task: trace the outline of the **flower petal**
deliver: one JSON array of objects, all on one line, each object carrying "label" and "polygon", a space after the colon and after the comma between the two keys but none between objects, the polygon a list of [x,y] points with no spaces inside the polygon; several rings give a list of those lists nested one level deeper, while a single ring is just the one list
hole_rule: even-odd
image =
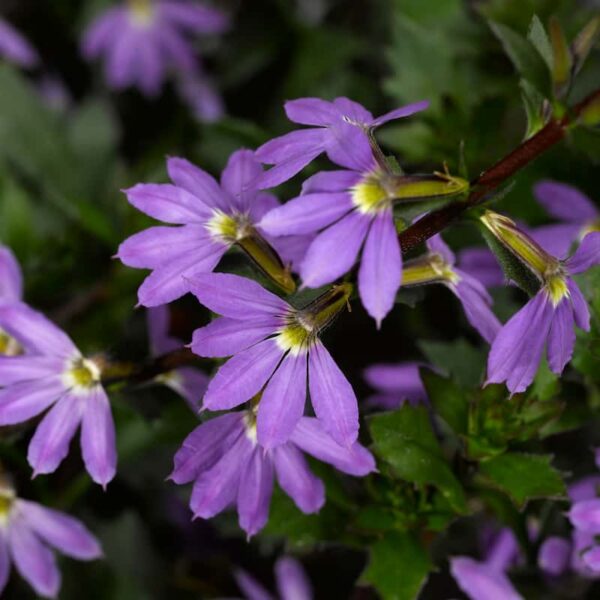
[{"label": "flower petal", "polygon": [[582,228],[582,224],[553,224],[529,229],[527,232],[533,240],[539,244],[545,250],[553,256],[561,259],[567,257],[574,243],[578,241]]},{"label": "flower petal", "polygon": [[435,253],[440,255],[449,265],[453,266],[456,261],[455,255],[449,247],[445,242],[440,234],[437,234],[427,240],[426,244],[428,249],[431,253]]},{"label": "flower petal", "polygon": [[574,313],[574,319],[577,326],[585,331],[590,331],[590,317],[589,308],[586,301],[581,292],[578,285],[570,278],[568,281],[568,287],[570,295],[570,301],[571,301]]},{"label": "flower petal", "polygon": [[343,192],[336,193],[319,193],[303,195],[293,199],[285,204],[270,211],[262,219],[257,225],[267,233],[274,236],[307,234],[317,231],[332,224],[351,210],[353,206],[350,194]]},{"label": "flower petal", "polygon": [[196,296],[201,303],[212,311],[224,316],[241,320],[258,317],[263,318],[268,315],[282,316],[289,311],[289,305],[277,296],[266,290],[259,284],[247,278],[235,275],[219,273],[197,274],[189,283],[191,292]]},{"label": "flower petal", "polygon": [[201,403],[209,382],[209,378],[205,373],[194,367],[182,367],[170,373],[171,377],[167,377],[164,383],[182,397],[186,402],[192,411],[196,414],[201,410]]},{"label": "flower petal", "polygon": [[153,307],[146,310],[146,321],[151,353],[153,357],[182,347],[184,343],[169,336],[170,320],[170,314],[169,307],[165,305]]},{"label": "flower petal", "polygon": [[258,449],[254,449],[241,474],[237,500],[240,527],[246,532],[249,537],[259,532],[267,523],[274,478],[273,467],[270,457]]},{"label": "flower petal", "polygon": [[399,243],[391,211],[386,211],[374,219],[364,245],[358,277],[359,292],[362,303],[368,314],[375,319],[377,328],[380,328],[382,319],[393,309],[396,294],[400,286],[402,269],[402,260]]},{"label": "flower petal", "polygon": [[209,384],[203,403],[204,408],[211,410],[228,410],[248,400],[258,393],[271,376],[282,356],[283,351],[272,338],[261,342],[235,355],[221,366]]},{"label": "flower petal", "polygon": [[313,596],[312,589],[308,579],[300,563],[296,560],[290,557],[283,557],[278,559],[275,565],[275,572],[278,592],[281,600],[312,600]]},{"label": "flower petal", "polygon": [[309,287],[319,287],[335,280],[350,270],[354,263],[364,240],[371,222],[370,218],[357,212],[352,212],[317,236],[309,248],[301,266],[301,276],[303,280],[303,284]]},{"label": "flower petal", "polygon": [[483,284],[486,287],[497,287],[503,285],[505,279],[501,268],[497,260],[493,254],[489,249],[481,247],[474,247],[461,250],[458,255],[458,264],[463,272],[467,273]]},{"label": "flower petal", "polygon": [[221,175],[221,187],[230,194],[233,200],[235,209],[241,212],[247,212],[250,208],[254,199],[257,194],[257,189],[256,185],[258,178],[262,175],[263,171],[261,164],[255,157],[252,150],[242,149],[235,152],[230,156],[226,166]]},{"label": "flower petal", "polygon": [[573,504],[568,514],[568,518],[574,527],[586,533],[596,535],[600,534],[600,499],[594,498],[595,499],[583,500]]},{"label": "flower petal", "polygon": [[379,364],[368,367],[363,374],[364,378],[370,386],[377,390],[381,390],[387,394],[397,396],[398,400],[407,399],[414,403],[425,401],[427,399],[427,395],[421,379],[419,368],[424,365],[416,362],[407,362],[399,364]]},{"label": "flower petal", "polygon": [[205,357],[218,357],[231,356],[251,346],[275,333],[279,326],[276,318],[266,316],[261,319],[248,321],[221,317],[214,320],[206,326],[194,331],[191,347],[195,354]]},{"label": "flower petal", "polygon": [[102,556],[102,550],[98,541],[85,526],[82,522],[62,512],[48,508],[36,503],[18,499],[18,510],[22,514],[33,531],[48,544],[59,550],[64,554],[80,560],[92,560]]},{"label": "flower petal", "polygon": [[329,159],[336,164],[345,168],[365,173],[371,171],[376,167],[376,162],[367,135],[363,129],[352,124],[341,121],[328,128],[328,139],[326,148],[326,152]]},{"label": "flower petal", "polygon": [[66,392],[61,376],[53,376],[31,381],[21,382],[0,390],[0,425],[10,425],[23,422],[41,413]]},{"label": "flower petal", "polygon": [[246,600],[274,600],[273,596],[267,592],[267,590],[251,576],[241,569],[236,569],[233,573],[235,579],[238,586],[243,593]]},{"label": "flower petal", "polygon": [[572,186],[549,180],[545,180],[538,183],[534,186],[534,194],[536,198],[544,207],[549,214],[559,220],[574,223],[581,223],[598,218],[599,214],[598,210],[587,196]]},{"label": "flower petal", "polygon": [[36,380],[54,375],[61,374],[64,368],[64,359],[50,356],[23,355],[15,356],[4,356],[0,355],[0,386],[6,386],[25,381]]},{"label": "flower petal", "polygon": [[409,116],[417,112],[423,111],[429,107],[430,101],[426,100],[407,105],[393,110],[374,119],[370,124],[373,127],[378,127],[392,120]]},{"label": "flower petal", "polygon": [[6,247],[0,246],[0,300],[20,301],[23,293],[23,281],[21,269],[14,255],[10,249]]},{"label": "flower petal", "polygon": [[571,274],[575,274],[583,272],[600,263],[600,231],[595,231],[587,234],[583,239],[580,245],[574,254],[566,261],[566,265]]},{"label": "flower petal", "polygon": [[574,310],[569,298],[564,298],[558,305],[555,310],[548,336],[547,350],[548,362],[551,370],[560,376],[565,366],[571,359],[573,353],[575,342],[574,319]]},{"label": "flower petal", "polygon": [[0,22],[0,57],[6,58],[11,62],[22,67],[27,68],[35,67],[39,64],[40,60],[38,53],[33,47],[17,30],[2,19]]},{"label": "flower petal", "polygon": [[322,126],[326,127],[339,117],[339,112],[331,102],[323,100],[319,98],[300,98],[295,100],[285,101],[284,108],[287,116],[289,120],[295,123],[306,125]]},{"label": "flower petal", "polygon": [[214,178],[205,171],[194,165],[186,159],[174,157],[170,157],[167,161],[167,170],[170,178],[177,187],[186,191],[195,198],[195,203],[205,208],[226,210],[229,206],[228,198]]},{"label": "flower petal", "polygon": [[115,437],[115,428],[109,401],[104,389],[98,384],[90,393],[86,400],[86,405],[82,422],[81,439],[82,455],[87,471],[95,482],[105,487],[114,477],[116,470],[117,457]]},{"label": "flower petal", "polygon": [[307,355],[304,353],[297,356],[288,354],[275,372],[266,386],[259,404],[257,419],[257,432],[259,444],[264,448],[268,449],[283,443],[287,441],[304,412],[306,397],[307,373]]},{"label": "flower petal", "polygon": [[541,570],[554,576],[562,575],[568,568],[572,550],[571,544],[567,539],[556,536],[552,536],[545,539],[539,550],[538,557],[538,565]]},{"label": "flower petal", "polygon": [[95,19],[92,23],[84,32],[81,47],[83,56],[88,59],[96,58],[108,47],[115,38],[116,32],[120,31],[123,20],[125,9],[121,6],[115,6],[105,11],[99,18]]},{"label": "flower petal", "polygon": [[10,573],[11,562],[10,559],[9,550],[6,538],[3,533],[0,537],[0,594],[2,593],[7,584]]},{"label": "flower petal", "polygon": [[37,429],[29,445],[27,458],[34,471],[34,475],[54,472],[68,453],[71,440],[80,424],[84,406],[82,397],[67,392],[64,397],[60,399],[44,417]]},{"label": "flower petal", "polygon": [[310,177],[303,182],[301,192],[304,195],[315,193],[324,193],[348,191],[358,183],[362,177],[362,174],[349,170],[335,170],[333,171],[321,171]]},{"label": "flower petal", "polygon": [[290,496],[299,509],[306,514],[318,512],[325,502],[325,489],[322,481],[312,473],[304,457],[298,448],[292,444],[288,443],[277,447],[272,452],[278,483],[285,493]]},{"label": "flower petal", "polygon": [[523,597],[515,590],[507,576],[503,573],[492,570],[485,564],[467,557],[459,557],[451,558],[451,572],[461,589],[473,600],[491,600],[492,598],[506,600],[523,600]]},{"label": "flower petal", "polygon": [[302,417],[291,438],[292,442],[305,452],[322,461],[332,465],[337,469],[345,473],[356,476],[364,476],[376,469],[373,455],[364,447],[357,442],[349,446],[342,446],[335,442],[327,433],[319,420],[311,417]]},{"label": "flower petal", "polygon": [[185,30],[196,33],[220,33],[225,31],[229,25],[229,18],[225,13],[218,9],[210,6],[170,0],[169,2],[162,2],[156,7],[164,18],[174,25]]},{"label": "flower petal", "polygon": [[327,431],[336,442],[348,447],[356,441],[358,433],[358,410],[356,397],[350,384],[321,342],[317,341],[309,350],[309,387],[312,404],[317,416]]}]

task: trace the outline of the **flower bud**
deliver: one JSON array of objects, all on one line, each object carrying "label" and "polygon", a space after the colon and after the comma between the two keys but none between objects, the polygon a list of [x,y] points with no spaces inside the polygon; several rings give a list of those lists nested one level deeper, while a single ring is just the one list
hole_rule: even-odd
[{"label": "flower bud", "polygon": [[572,56],[559,21],[553,17],[549,23],[549,31],[552,48],[553,59],[552,78],[557,95],[567,87],[571,77],[572,67]]},{"label": "flower bud", "polygon": [[353,286],[350,282],[333,286],[330,290],[321,295],[305,307],[297,311],[297,319],[307,331],[316,333],[329,325],[343,308],[348,305],[349,299],[353,290]]},{"label": "flower bud", "polygon": [[442,256],[436,253],[430,253],[421,257],[405,262],[402,273],[402,286],[412,286],[446,281],[455,283],[458,279],[458,277],[449,264],[444,260]]},{"label": "flower bud", "polygon": [[430,175],[422,175],[400,176],[394,178],[393,182],[390,186],[390,195],[393,195],[395,200],[406,201],[430,198],[451,197],[466,193],[469,189],[469,182],[461,177],[453,176],[448,173],[443,173],[437,172]]}]

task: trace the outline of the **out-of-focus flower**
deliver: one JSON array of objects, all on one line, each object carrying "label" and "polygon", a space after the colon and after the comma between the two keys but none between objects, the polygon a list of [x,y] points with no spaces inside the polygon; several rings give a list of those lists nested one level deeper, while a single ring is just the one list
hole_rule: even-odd
[{"label": "out-of-focus flower", "polygon": [[472,600],[523,600],[522,596],[517,592],[506,574],[507,570],[516,562],[520,555],[519,547],[514,535],[510,529],[504,528],[498,534],[485,553],[484,561],[480,561],[464,556],[453,557],[450,561],[452,575],[462,590]]},{"label": "out-of-focus flower", "polygon": [[258,444],[254,411],[243,411],[218,416],[202,424],[187,437],[174,459],[174,469],[170,477],[175,483],[182,484],[194,481],[190,504],[195,517],[211,518],[233,504],[237,505],[240,527],[250,536],[256,534],[267,522],[274,477],[303,513],[316,513],[325,502],[324,485],[311,472],[302,453],[305,452],[345,473],[362,477],[375,469],[374,459],[367,449],[357,443],[342,447],[329,437],[317,419],[303,416],[297,423],[289,441],[274,448],[266,449]]},{"label": "out-of-focus flower", "polygon": [[510,251],[539,279],[540,288],[533,298],[504,325],[493,342],[488,360],[487,383],[505,383],[512,393],[523,392],[533,380],[546,344],[549,367],[554,373],[560,374],[571,358],[575,341],[575,325],[584,330],[589,331],[589,309],[581,292],[571,275],[583,272],[600,263],[600,232],[594,232],[586,236],[577,250],[568,260],[562,261],[549,254],[530,237],[516,227],[515,222],[501,215],[487,211],[481,220],[504,246]]},{"label": "out-of-focus flower", "polygon": [[458,252],[458,263],[462,271],[467,273],[483,284],[486,288],[499,287],[505,284],[505,278],[502,269],[493,253],[489,249],[482,247],[469,247]]},{"label": "out-of-focus flower", "polygon": [[[199,410],[201,401],[208,384],[208,376],[199,369],[192,367],[181,367],[172,371],[159,375],[156,380],[166,385],[183,397],[186,402],[195,413]],[[159,356],[183,347],[183,343],[175,338],[169,336],[169,308],[164,305],[159,307],[150,308],[147,312],[147,322],[152,356]]]},{"label": "out-of-focus flower", "polygon": [[0,302],[17,302],[22,299],[23,291],[23,279],[21,269],[13,253],[8,247],[0,246]]},{"label": "out-of-focus flower", "polygon": [[551,254],[560,258],[566,257],[574,243],[580,241],[587,234],[594,231],[600,231],[600,211],[590,198],[575,188],[566,184],[545,179],[534,186],[534,196],[550,215],[561,223],[538,227],[531,231],[531,236]]},{"label": "out-of-focus flower", "polygon": [[285,111],[289,120],[298,124],[312,126],[308,129],[295,131],[269,141],[257,149],[256,156],[262,163],[275,165],[262,176],[259,184],[263,188],[273,187],[291,178],[318,156],[325,152],[330,160],[343,167],[355,171],[360,171],[371,165],[371,151],[367,132],[391,120],[409,116],[427,108],[429,103],[424,101],[401,107],[376,118],[360,104],[344,97],[338,97],[331,102],[316,98],[302,98],[286,102]]},{"label": "out-of-focus flower", "polygon": [[197,68],[194,72],[181,74],[178,78],[177,85],[180,97],[185,101],[190,108],[195,118],[200,122],[210,123],[219,120],[225,112],[223,100],[211,78],[201,69]]},{"label": "out-of-focus flower", "polygon": [[80,425],[82,455],[87,471],[95,482],[105,486],[114,476],[116,468],[115,430],[108,398],[100,382],[101,368],[97,361],[83,356],[68,336],[40,313],[21,303],[0,304],[0,328],[17,341],[26,353],[15,356],[0,356],[0,425],[11,425],[25,422],[49,409],[38,426],[29,446],[28,460],[34,471],[34,475],[53,472],[68,453],[70,443]]},{"label": "out-of-focus flower", "polygon": [[[275,576],[278,595],[278,600],[312,600],[313,596],[311,585],[305,572],[301,564],[296,560],[290,557],[281,557],[275,564]],[[244,594],[246,600],[274,600],[272,595],[253,577],[241,568],[233,572],[239,588]]]},{"label": "out-of-focus flower", "polygon": [[111,8],[93,22],[85,32],[82,41],[82,52],[87,59],[103,58],[105,62],[105,76],[109,85],[116,89],[132,86],[138,87],[145,95],[152,96],[159,92],[169,70],[191,73],[198,67],[193,46],[190,42],[192,35],[221,33],[228,27],[228,20],[225,14],[219,10],[199,3],[180,0],[128,0],[123,5]]},{"label": "out-of-focus flower", "polygon": [[[209,174],[181,158],[168,158],[167,169],[173,184],[139,184],[126,191],[129,202],[136,208],[152,217],[178,227],[152,227],[130,237],[120,245],[117,257],[128,266],[153,270],[138,290],[139,303],[147,307],[156,306],[173,301],[189,291],[189,279],[199,273],[212,271],[226,251],[236,244],[252,255],[261,268],[288,291],[293,291],[294,281],[255,226],[267,211],[278,205],[277,199],[270,194],[258,191],[254,183],[263,170],[251,151],[240,150],[232,154],[222,174],[220,186]],[[295,257],[286,252],[285,239],[278,247],[283,259],[293,261]]]},{"label": "out-of-focus flower", "polygon": [[222,316],[194,333],[191,348],[197,355],[208,357],[232,356],[218,371],[209,384],[203,403],[204,408],[211,410],[227,410],[249,400],[264,388],[257,415],[258,442],[265,448],[271,448],[288,440],[304,412],[307,382],[313,407],[328,434],[341,445],[349,446],[356,441],[359,427],[357,401],[351,386],[319,339],[319,334],[346,304],[353,287],[349,284],[336,286],[302,309],[296,309],[255,282],[235,275],[213,273],[197,275],[190,281],[191,291],[203,305]]},{"label": "out-of-focus flower", "polygon": [[28,582],[38,595],[48,598],[55,598],[60,588],[61,578],[52,549],[72,558],[88,561],[102,557],[102,550],[97,540],[80,521],[62,512],[48,508],[42,505],[16,497],[14,490],[3,483],[0,487],[0,593],[5,589],[12,563],[21,576]]},{"label": "out-of-focus flower", "polygon": [[364,377],[368,384],[376,390],[376,394],[369,397],[366,402],[370,406],[390,410],[401,407],[406,400],[413,405],[428,402],[427,394],[420,377],[419,368],[425,366],[421,363],[411,362],[396,364],[378,364],[369,366],[364,372]]},{"label": "out-of-focus flower", "polygon": [[570,541],[564,538],[556,536],[550,536],[544,541],[540,547],[538,555],[538,565],[544,572],[554,576],[562,574],[569,566],[572,550]]},{"label": "out-of-focus flower", "polygon": [[438,234],[427,241],[429,252],[425,255],[407,262],[404,267],[402,277],[402,285],[406,286],[439,283],[446,285],[460,300],[469,323],[476,329],[488,343],[492,343],[501,327],[500,322],[491,310],[492,299],[481,282],[455,265],[456,261],[455,256]]},{"label": "out-of-focus flower", "polygon": [[0,58],[3,58],[12,63],[21,67],[28,68],[36,67],[39,63],[39,56],[37,52],[25,38],[11,25],[4,20],[0,18]]}]

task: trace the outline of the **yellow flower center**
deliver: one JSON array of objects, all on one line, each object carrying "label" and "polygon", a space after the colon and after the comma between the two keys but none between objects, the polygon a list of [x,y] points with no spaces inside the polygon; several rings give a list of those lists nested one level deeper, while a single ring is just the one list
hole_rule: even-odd
[{"label": "yellow flower center", "polygon": [[15,494],[13,489],[9,487],[0,487],[0,526],[4,525],[8,522],[9,516],[13,506],[15,498]]},{"label": "yellow flower center", "polygon": [[101,371],[98,365],[92,360],[81,357],[72,360],[69,367],[65,372],[63,377],[65,385],[71,389],[77,391],[88,391],[100,382]]},{"label": "yellow flower center", "polygon": [[142,27],[147,27],[152,23],[155,11],[152,0],[127,0],[128,7],[132,22],[136,25]]},{"label": "yellow flower center", "polygon": [[582,240],[587,234],[600,231],[600,219],[587,223],[580,232],[579,235],[579,239]]},{"label": "yellow flower center", "polygon": [[14,356],[22,353],[22,349],[19,343],[10,335],[0,328],[0,355],[9,356]]},{"label": "yellow flower center", "polygon": [[276,339],[278,346],[283,350],[295,356],[302,354],[308,351],[314,336],[310,330],[296,317],[295,321],[286,326],[281,329]]},{"label": "yellow flower center", "polygon": [[350,191],[353,203],[357,208],[358,211],[364,214],[371,214],[380,212],[390,205],[391,198],[388,192],[382,184],[381,177],[378,173],[371,173],[362,178]]},{"label": "yellow flower center", "polygon": [[552,303],[555,307],[566,297],[570,295],[566,280],[563,274],[560,272],[546,277],[545,287]]},{"label": "yellow flower center", "polygon": [[248,216],[244,214],[229,215],[217,209],[213,211],[213,216],[205,225],[206,228],[215,239],[228,244],[234,243],[246,238],[252,234],[253,228]]}]

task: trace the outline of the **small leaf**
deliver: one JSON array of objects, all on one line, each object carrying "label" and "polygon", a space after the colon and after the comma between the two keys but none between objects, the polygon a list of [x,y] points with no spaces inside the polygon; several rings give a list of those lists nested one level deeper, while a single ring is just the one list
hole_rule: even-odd
[{"label": "small leaf", "polygon": [[376,453],[391,465],[399,478],[418,484],[432,484],[440,490],[455,511],[462,513],[466,510],[466,502],[463,489],[446,462],[431,427],[428,411],[425,407],[413,407],[406,405],[398,411],[376,415],[369,419],[371,433]]},{"label": "small leaf", "polygon": [[535,87],[545,97],[550,97],[550,75],[544,60],[534,45],[528,40],[510,28],[504,25],[490,21],[490,27],[494,33],[501,42],[507,54],[520,74]]},{"label": "small leaf", "polygon": [[535,47],[551,71],[553,68],[553,54],[551,42],[543,25],[538,16],[534,15],[529,27],[527,38]]},{"label": "small leaf", "polygon": [[455,383],[451,380],[444,378],[428,369],[421,369],[421,378],[426,389],[430,401],[434,408],[436,413],[440,415],[452,429],[457,434],[466,434],[468,421],[468,399],[464,391]]},{"label": "small leaf", "polygon": [[544,98],[527,80],[521,79],[520,84],[522,97],[527,119],[527,128],[525,138],[526,140],[542,129],[545,123],[543,113]]},{"label": "small leaf", "polygon": [[375,587],[384,600],[412,600],[416,599],[427,578],[429,572],[433,566],[426,551],[412,534],[391,532],[370,547],[370,558],[369,563],[361,578]]},{"label": "small leaf", "polygon": [[572,49],[574,64],[574,70],[575,74],[579,72],[585,61],[590,51],[600,34],[600,15],[597,15],[587,23],[577,35],[572,45]]},{"label": "small leaf", "polygon": [[549,23],[550,29],[550,36],[553,55],[552,78],[557,94],[568,86],[571,77],[572,59],[570,51],[562,28],[559,21],[555,18],[551,18]]},{"label": "small leaf", "polygon": [[530,500],[540,498],[549,498],[560,499],[565,497],[566,493],[565,485],[559,473],[551,466],[552,455],[538,455],[510,452],[491,459],[480,464],[480,473],[487,484],[506,493],[520,509]]}]

